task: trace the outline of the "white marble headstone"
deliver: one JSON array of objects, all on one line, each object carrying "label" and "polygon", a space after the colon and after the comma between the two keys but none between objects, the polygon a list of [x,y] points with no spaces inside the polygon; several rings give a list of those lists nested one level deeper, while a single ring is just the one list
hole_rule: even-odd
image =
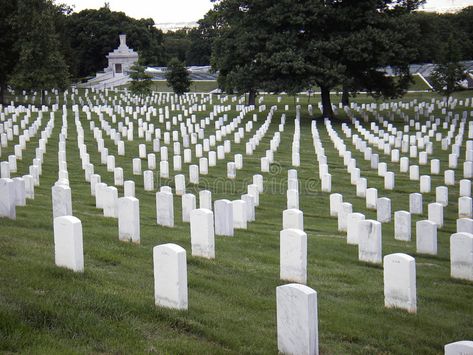
[{"label": "white marble headstone", "polygon": [[54,236],[55,258],[55,264],[60,267],[64,267],[72,270],[76,272],[84,272],[84,266],[83,243],[82,226],[81,221],[77,218],[73,216],[62,216],[54,219]]},{"label": "white marble headstone", "polygon": [[191,240],[192,250],[192,255],[211,259],[215,259],[215,247],[214,224],[214,218],[213,213],[210,209],[203,208],[191,210],[190,217]]},{"label": "white marble headstone", "polygon": [[407,310],[410,313],[416,313],[417,309],[416,286],[416,272],[415,259],[408,255],[401,253],[397,253],[384,256],[384,291],[385,307],[390,308],[398,308]]},{"label": "white marble headstone", "polygon": [[187,271],[186,253],[185,249],[175,244],[169,243],[153,247],[154,278],[154,285],[155,305],[170,308],[182,310],[187,310],[188,306]]},{"label": "white marble headstone", "polygon": [[119,240],[128,242],[129,241],[139,244],[140,242],[140,221],[139,200],[133,197],[123,197],[118,199],[118,218],[119,236]]},{"label": "white marble headstone", "polygon": [[317,303],[317,293],[312,289],[304,285],[296,284],[287,284],[276,288],[277,310],[277,326],[278,352],[286,354],[297,354],[318,355],[318,326]]},{"label": "white marble headstone", "polygon": [[280,232],[280,279],[283,280],[306,284],[307,278],[307,237],[306,233],[298,229],[285,229]]}]

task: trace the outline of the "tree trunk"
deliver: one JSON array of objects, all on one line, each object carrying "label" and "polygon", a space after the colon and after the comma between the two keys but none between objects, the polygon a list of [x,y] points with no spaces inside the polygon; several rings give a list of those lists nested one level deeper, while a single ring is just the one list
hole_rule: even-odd
[{"label": "tree trunk", "polygon": [[45,101],[45,91],[43,88],[41,91],[41,106],[43,106]]},{"label": "tree trunk", "polygon": [[328,87],[324,86],[320,86],[321,90],[321,96],[323,112],[323,117],[326,118],[332,119],[334,116],[331,103],[330,94],[330,90]]},{"label": "tree trunk", "polygon": [[254,90],[250,90],[248,96],[248,105],[255,105],[256,101],[256,91]]},{"label": "tree trunk", "polygon": [[342,96],[341,101],[343,106],[345,107],[350,105],[349,100],[349,91],[347,87],[345,86],[343,86],[342,92]]},{"label": "tree trunk", "polygon": [[6,82],[1,82],[0,85],[0,105],[5,105],[5,100],[6,96],[7,86]]}]

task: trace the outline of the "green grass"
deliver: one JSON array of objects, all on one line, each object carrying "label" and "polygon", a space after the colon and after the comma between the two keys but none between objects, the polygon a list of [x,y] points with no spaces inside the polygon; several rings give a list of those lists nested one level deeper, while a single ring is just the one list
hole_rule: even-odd
[{"label": "green grass", "polygon": [[409,90],[415,91],[428,90],[428,91],[432,90],[422,78],[418,75],[413,75],[412,77],[414,82],[409,86]]},{"label": "green grass", "polygon": [[[213,200],[220,198],[236,199],[245,192],[253,174],[259,173],[260,162],[279,123],[285,104],[291,105],[287,114],[287,122],[271,173],[264,174],[265,190],[256,213],[256,222],[250,223],[247,231],[237,230],[234,237],[216,237],[216,259],[211,261],[191,256],[189,225],[181,222],[181,200],[174,195],[176,227],[171,229],[156,225],[154,193],[143,191],[142,176],[132,176],[132,158],[138,154],[138,144],[145,143],[148,151],[152,151],[152,143],[136,139],[126,143],[126,157],[119,157],[112,141],[104,134],[105,144],[116,157],[116,165],[124,169],[125,179],[134,179],[140,204],[141,224],[141,245],[119,242],[117,220],[103,217],[95,205],[81,168],[73,112],[68,112],[67,158],[74,214],[83,222],[85,273],[79,274],[55,267],[50,189],[57,178],[57,151],[62,112],[56,113],[54,132],[48,142],[40,185],[26,207],[17,207],[17,221],[0,218],[0,351],[26,353],[147,353],[258,354],[277,353],[275,288],[286,282],[279,280],[279,232],[282,226],[282,212],[286,207],[285,195],[287,172],[291,167],[291,145],[294,128],[293,98],[286,97],[278,104],[274,96],[265,96],[266,107],[279,106],[268,131],[252,157],[244,155],[244,166],[233,183],[215,183],[226,178],[226,161],[209,170],[209,176],[201,176],[199,186],[188,185],[188,191],[195,193],[204,188],[213,190]],[[329,217],[329,194],[320,192],[316,158],[310,132],[310,119],[304,108],[301,124],[301,166],[298,170],[301,187],[300,205],[308,238],[308,286],[318,292],[319,333],[320,353],[328,354],[441,354],[445,343],[471,338],[473,331],[473,283],[450,279],[449,236],[455,231],[458,185],[449,188],[450,203],[445,210],[445,226],[438,234],[438,256],[416,255],[414,232],[412,242],[396,241],[393,236],[393,222],[383,225],[383,255],[402,251],[416,258],[418,314],[412,315],[400,310],[384,308],[382,267],[358,262],[357,247],[347,245],[344,234],[337,232],[337,220]],[[189,311],[176,311],[155,307],[153,296],[152,247],[170,241],[187,249],[189,301]],[[364,199],[358,198],[343,165],[326,132],[322,120],[317,124],[328,159],[333,191],[343,193],[345,201],[352,202],[354,210],[374,219],[374,211],[365,210]],[[411,182],[387,156],[380,154],[381,160],[388,163],[388,169],[396,173],[396,187],[394,191],[379,190],[379,196],[392,198],[392,211],[408,208],[408,193],[418,191],[418,182]],[[85,114],[80,116],[91,161],[104,182],[113,185],[113,175],[102,166]],[[332,124],[355,157],[370,187],[382,188],[383,182],[344,136],[339,121]],[[38,143],[39,133],[28,144],[22,160],[18,162],[18,176],[26,174]],[[245,153],[245,143],[263,123],[268,111],[260,113],[251,133],[246,133],[242,144],[232,144],[232,154]],[[440,159],[442,171],[447,166],[448,154],[435,142],[434,156]],[[427,204],[435,199],[435,194],[424,194],[424,215],[413,217],[413,222],[426,217]],[[430,101],[431,93],[407,96],[404,101],[415,99]],[[10,142],[8,148],[2,148],[1,160],[12,154],[14,143]],[[432,187],[443,184],[443,176],[433,176]],[[373,100],[361,95],[355,99],[362,104]],[[173,180],[159,180],[158,184],[174,186]],[[44,114],[42,130],[47,123],[50,114]],[[188,166],[183,164],[183,172],[188,182]],[[214,132],[211,124],[206,130],[206,137]],[[457,182],[462,174],[459,168],[455,170]],[[402,122],[397,115],[395,124],[401,128]],[[421,166],[421,174],[428,173],[428,167]],[[197,112],[198,120],[209,113]],[[471,93],[459,93],[461,100]],[[460,113],[467,108],[457,107],[455,112]],[[236,114],[232,110],[228,115],[231,120]],[[300,99],[305,108],[307,98]],[[104,115],[113,127],[110,116]],[[156,127],[164,127],[155,120]],[[97,115],[92,118],[98,124]],[[463,163],[463,151],[459,166]]]}]

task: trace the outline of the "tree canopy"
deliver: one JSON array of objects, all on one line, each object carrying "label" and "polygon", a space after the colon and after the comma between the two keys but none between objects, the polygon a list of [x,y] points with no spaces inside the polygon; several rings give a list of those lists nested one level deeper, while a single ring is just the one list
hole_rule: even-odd
[{"label": "tree canopy", "polygon": [[61,89],[65,89],[69,83],[69,75],[67,66],[60,48],[58,36],[55,27],[55,18],[57,9],[52,1],[44,0],[23,0],[18,2],[16,22],[14,27],[18,34],[18,39],[15,45],[18,51],[18,61],[14,68],[11,79],[13,86],[21,89],[32,90],[39,90],[42,94],[42,103],[44,103],[44,90],[56,88]]},{"label": "tree canopy", "polygon": [[189,73],[186,68],[183,62],[179,61],[177,58],[173,58],[168,64],[167,69],[165,75],[167,81],[169,85],[173,90],[176,94],[181,95],[184,93],[189,91],[190,86],[191,82]]},{"label": "tree canopy", "polygon": [[460,82],[465,78],[464,67],[459,62],[461,54],[460,47],[453,34],[450,34],[447,41],[442,44],[439,54],[437,65],[430,77],[432,85],[435,91],[448,97],[454,92],[462,89]]},{"label": "tree canopy", "polygon": [[127,33],[127,44],[139,53],[141,59],[145,65],[155,66],[164,64],[163,33],[153,25],[155,25],[153,19],[134,19],[121,12],[112,11],[105,6],[97,10],[89,9],[67,15],[65,30],[76,61],[70,63],[72,75],[76,77],[83,77],[91,75],[107,67],[106,55],[118,46],[120,33]]},{"label": "tree canopy", "polygon": [[152,76],[145,72],[145,67],[139,63],[135,63],[130,69],[130,77],[132,80],[130,84],[130,89],[133,94],[137,95],[142,97],[151,94]]},{"label": "tree canopy", "polygon": [[[212,56],[212,64],[219,73],[219,85],[227,91],[248,92],[253,100],[256,90],[296,92],[316,86],[321,87],[324,115],[332,116],[329,91],[334,88],[348,83],[353,91],[369,82],[368,90],[376,94],[397,95],[402,93],[409,76],[407,67],[415,51],[410,31],[414,31],[414,27],[409,25],[404,16],[423,1],[393,1],[361,0],[356,2],[338,1],[283,0],[276,2],[268,0],[223,0],[218,2],[215,9],[220,27],[215,41]],[[395,80],[379,73],[379,68],[388,65],[395,66],[401,75],[401,80]]]},{"label": "tree canopy", "polygon": [[0,49],[2,54],[0,56],[0,104],[3,104],[5,99],[5,94],[7,90],[7,83],[10,78],[18,59],[18,48],[14,45],[18,40],[18,32],[12,30],[15,23],[17,11],[17,0],[0,0],[0,7],[3,11],[0,11]]}]

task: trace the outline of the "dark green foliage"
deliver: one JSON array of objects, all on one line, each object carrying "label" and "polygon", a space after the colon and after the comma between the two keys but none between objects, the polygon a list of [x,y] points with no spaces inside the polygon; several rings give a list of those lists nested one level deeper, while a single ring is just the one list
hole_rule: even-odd
[{"label": "dark green foliage", "polygon": [[186,61],[187,65],[206,66],[210,65],[211,47],[215,31],[212,27],[212,25],[206,22],[207,15],[203,19],[199,21],[199,27],[193,29],[189,31],[190,46],[186,55]]},{"label": "dark green foliage", "polygon": [[127,43],[129,47],[139,52],[141,58],[144,64],[154,66],[164,64],[162,31],[154,27],[153,19],[134,19],[121,12],[114,12],[105,6],[97,10],[87,9],[78,13],[74,13],[67,17],[66,33],[69,38],[72,50],[76,59],[71,70],[74,77],[85,77],[103,69],[108,65],[106,55],[118,46],[119,34],[123,33],[127,34]]},{"label": "dark green foliage", "polygon": [[23,0],[18,3],[17,14],[17,21],[15,30],[18,31],[18,40],[16,44],[19,53],[18,62],[15,66],[11,80],[12,85],[17,89],[28,90],[37,90],[41,91],[43,97],[44,90],[49,90],[54,88],[65,89],[69,83],[68,77],[69,75],[67,66],[64,59],[63,54],[60,50],[60,45],[55,27],[55,17],[57,13],[57,9],[51,1],[39,0]]},{"label": "dark green foliage", "polygon": [[[259,89],[274,92],[284,91],[292,93],[307,89],[314,85],[319,86],[322,92],[323,115],[329,117],[333,115],[329,94],[330,90],[340,85],[348,85],[353,92],[362,87],[375,94],[393,97],[404,92],[409,82],[408,65],[414,54],[412,32],[415,28],[405,21],[405,16],[423,1],[382,1],[364,0],[355,2],[343,1],[318,1],[302,0],[296,1],[284,0],[275,2],[268,0],[258,1],[222,0],[216,7],[219,28],[218,35],[214,42],[212,61],[214,68],[219,71],[219,84],[225,91],[253,92]],[[395,66],[401,76],[401,80],[392,80],[376,70],[387,65]]]},{"label": "dark green foliage", "polygon": [[0,0],[0,49],[1,53],[0,58],[0,104],[4,104],[4,98],[7,87],[7,82],[18,59],[18,48],[14,45],[18,39],[18,33],[12,30],[15,18],[17,5],[17,0]]},{"label": "dark green foliage", "polygon": [[188,35],[189,29],[185,28],[186,29],[182,29],[164,34],[164,42],[163,42],[165,54],[167,60],[171,60],[172,58],[176,58],[180,61],[185,63],[187,53],[191,44],[190,40]]},{"label": "dark green foliage", "polygon": [[168,64],[165,76],[168,83],[176,94],[181,95],[186,92],[188,92],[191,84],[189,73],[186,68],[184,64],[176,58],[173,58]]},{"label": "dark green foliage", "polygon": [[130,75],[129,75],[132,80],[129,87],[131,91],[134,95],[137,95],[142,97],[150,94],[152,90],[152,76],[145,72],[146,67],[136,62],[130,69]]},{"label": "dark green foliage", "polygon": [[198,28],[186,28],[171,32],[168,32],[163,35],[164,39],[164,43],[165,55],[168,60],[176,58],[183,62],[185,62],[187,66],[205,66],[210,65],[211,46],[215,33],[214,13],[211,9],[204,17],[198,21]]},{"label": "dark green foliage", "polygon": [[414,60],[415,63],[427,63],[438,62],[442,55],[443,48],[451,36],[456,40],[458,44],[461,44],[458,49],[459,60],[471,60],[473,57],[473,7],[468,7],[457,13],[453,14],[441,14],[422,12],[413,13],[410,17],[412,22],[417,26],[418,34],[416,41],[416,45],[418,52]]},{"label": "dark green foliage", "polygon": [[435,91],[448,97],[454,92],[462,89],[459,83],[461,80],[465,79],[465,69],[463,65],[459,63],[460,53],[460,49],[458,41],[453,35],[450,35],[446,43],[443,43],[440,50],[440,59],[435,69],[430,76],[430,81]]}]

